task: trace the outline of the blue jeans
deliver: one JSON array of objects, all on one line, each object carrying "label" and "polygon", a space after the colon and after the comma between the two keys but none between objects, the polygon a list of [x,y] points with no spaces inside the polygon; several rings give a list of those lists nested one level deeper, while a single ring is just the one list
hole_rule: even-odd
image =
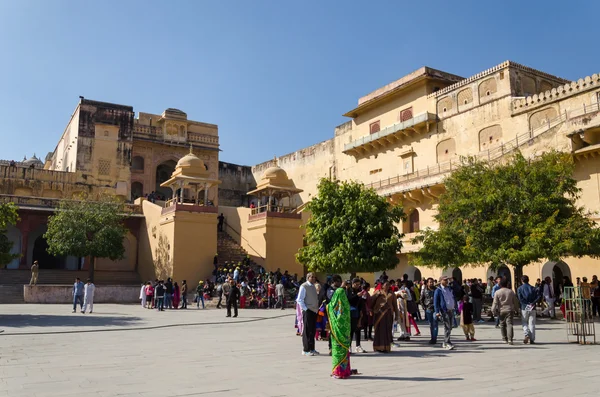
[{"label": "blue jeans", "polygon": [[165,293],[164,300],[164,307],[168,308],[172,308],[172,295],[168,293]]},{"label": "blue jeans", "polygon": [[201,307],[200,306],[200,302],[202,302],[202,306],[204,310],[205,306],[205,304],[203,294],[198,294],[197,297],[197,308]]},{"label": "blue jeans", "polygon": [[433,311],[426,310],[425,313],[425,317],[428,322],[429,322],[430,326],[431,341],[436,342],[437,342],[438,328],[438,321],[436,316],[435,316]]},{"label": "blue jeans", "polygon": [[81,310],[82,308],[83,310],[83,295],[74,295],[73,298],[73,308],[74,312],[76,310],[77,302],[79,302]]}]

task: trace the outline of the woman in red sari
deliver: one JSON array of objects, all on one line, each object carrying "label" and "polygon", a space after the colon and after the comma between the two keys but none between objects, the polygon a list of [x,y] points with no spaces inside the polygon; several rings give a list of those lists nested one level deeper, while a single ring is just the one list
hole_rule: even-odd
[{"label": "woman in red sari", "polygon": [[372,307],[374,322],[374,332],[373,349],[378,352],[387,353],[391,351],[391,346],[393,342],[393,325],[394,321],[398,321],[399,314],[395,294],[390,289],[390,285],[387,281],[372,295]]},{"label": "woman in red sari", "polygon": [[180,292],[180,288],[177,282],[174,283],[173,292],[173,299],[172,297],[173,303],[173,308],[178,309],[179,307],[180,299],[181,297]]}]

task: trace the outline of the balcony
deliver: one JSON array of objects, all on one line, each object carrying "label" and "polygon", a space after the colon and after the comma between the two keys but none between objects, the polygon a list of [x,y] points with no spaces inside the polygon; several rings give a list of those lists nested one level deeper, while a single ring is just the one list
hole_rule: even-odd
[{"label": "balcony", "polygon": [[372,152],[406,139],[418,134],[420,129],[428,132],[430,125],[437,121],[437,117],[434,113],[424,112],[408,120],[394,124],[378,132],[361,138],[344,146],[344,153],[351,155],[358,155]]},{"label": "balcony", "polygon": [[218,150],[219,144],[219,140],[218,136],[192,132],[187,132],[187,136],[169,135],[164,134],[162,128],[160,127],[135,124],[134,126],[133,135],[134,139],[165,143],[178,146],[187,146],[191,143],[195,147],[200,147]]}]

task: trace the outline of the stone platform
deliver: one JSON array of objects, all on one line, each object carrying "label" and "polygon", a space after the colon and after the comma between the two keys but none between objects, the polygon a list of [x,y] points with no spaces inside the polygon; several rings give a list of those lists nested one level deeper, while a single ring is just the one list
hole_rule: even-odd
[{"label": "stone platform", "polygon": [[[519,327],[515,327],[517,337],[515,346],[502,345],[499,332],[492,323],[476,325],[477,342],[464,342],[460,328],[452,331],[457,350],[449,351],[427,344],[429,327],[419,322],[423,335],[394,348],[391,354],[352,354],[350,363],[363,374],[346,380],[330,379],[331,358],[326,355],[311,357],[301,356],[301,338],[295,336],[293,310],[240,310],[239,318],[225,318],[225,310],[205,309],[171,310],[159,312],[142,308],[138,305],[97,304],[92,315],[71,312],[70,304],[62,305],[1,305],[0,321],[0,385],[0,396],[21,397],[95,397],[216,396],[243,395],[249,397],[302,396],[327,397],[345,395],[442,395],[446,397],[483,396],[539,396],[544,397],[597,396],[600,385],[598,374],[600,346],[583,346],[567,343],[564,322],[539,319],[537,345],[522,345]],[[326,354],[327,342],[316,342],[317,349]],[[372,352],[372,343],[363,341],[363,347]]]},{"label": "stone platform", "polygon": [[[23,285],[23,297],[25,303],[36,303],[65,304],[72,303],[73,299],[73,285],[37,285],[35,286]],[[108,285],[96,286],[94,297],[94,303],[137,303],[139,300],[140,286]]]}]

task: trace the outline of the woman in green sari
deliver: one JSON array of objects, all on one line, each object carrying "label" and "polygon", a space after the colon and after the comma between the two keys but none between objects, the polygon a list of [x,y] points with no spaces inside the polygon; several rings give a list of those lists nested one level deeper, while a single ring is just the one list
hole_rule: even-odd
[{"label": "woman in green sari", "polygon": [[332,354],[333,368],[331,376],[338,379],[348,378],[352,373],[350,365],[349,350],[351,342],[350,307],[344,288],[337,288],[332,297],[330,302],[327,306],[327,314],[330,325],[331,332]]}]

